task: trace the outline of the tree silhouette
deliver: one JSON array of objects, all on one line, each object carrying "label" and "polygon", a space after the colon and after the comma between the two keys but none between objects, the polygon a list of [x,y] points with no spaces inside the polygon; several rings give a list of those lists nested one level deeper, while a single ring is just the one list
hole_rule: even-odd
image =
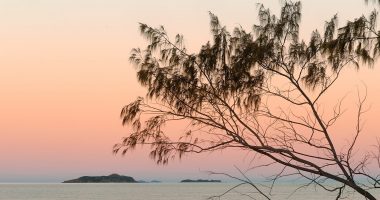
[{"label": "tree silhouette", "polygon": [[[324,32],[313,31],[309,41],[299,40],[299,25],[301,18],[301,2],[285,2],[279,16],[274,15],[261,4],[258,10],[259,25],[254,25],[254,30],[249,32],[238,26],[230,33],[214,14],[210,13],[210,25],[213,41],[207,43],[200,48],[199,53],[188,53],[183,43],[183,36],[177,35],[172,42],[163,27],[153,28],[145,24],[140,24],[141,33],[150,43],[144,50],[132,49],[130,60],[138,67],[137,78],[141,85],[147,89],[146,98],[139,98],[122,109],[121,116],[124,125],[131,125],[133,132],[120,143],[115,145],[114,152],[123,154],[139,145],[150,145],[152,149],[150,156],[160,164],[167,164],[169,159],[189,153],[199,153],[232,148],[256,153],[272,162],[261,166],[281,165],[283,170],[272,179],[273,183],[279,178],[287,176],[299,176],[328,191],[337,192],[337,199],[344,197],[347,188],[351,188],[368,199],[376,199],[368,190],[380,187],[380,179],[368,167],[371,162],[380,164],[379,154],[366,154],[362,157],[354,156],[355,146],[362,129],[361,117],[365,111],[364,104],[367,96],[359,96],[356,130],[349,145],[342,149],[338,149],[331,129],[342,114],[341,101],[337,101],[330,117],[322,114],[320,100],[339,78],[344,69],[351,67],[372,66],[380,48],[380,33],[376,28],[377,12],[373,12],[367,17],[362,16],[338,28],[336,15],[326,23]],[[183,121],[189,124],[182,137],[176,138],[166,133],[164,126],[177,121]],[[333,180],[337,186],[325,185],[325,180]],[[251,183],[266,199],[271,198],[257,187]]]}]

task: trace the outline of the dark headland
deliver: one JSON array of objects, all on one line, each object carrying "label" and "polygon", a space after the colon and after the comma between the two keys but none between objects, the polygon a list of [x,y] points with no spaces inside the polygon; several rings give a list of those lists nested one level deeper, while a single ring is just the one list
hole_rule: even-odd
[{"label": "dark headland", "polygon": [[182,180],[181,183],[219,183],[222,181],[220,180],[208,180],[200,179],[196,180],[186,179],[184,180]]},{"label": "dark headland", "polygon": [[118,174],[112,174],[108,176],[83,176],[79,178],[65,181],[62,183],[137,183],[137,182],[133,177],[120,175]]}]

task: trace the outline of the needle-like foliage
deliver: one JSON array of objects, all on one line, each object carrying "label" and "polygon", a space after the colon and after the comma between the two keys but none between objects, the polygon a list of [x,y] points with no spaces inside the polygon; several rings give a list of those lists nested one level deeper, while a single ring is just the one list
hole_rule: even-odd
[{"label": "needle-like foliage", "polygon": [[[210,28],[213,40],[201,46],[198,53],[189,53],[184,44],[182,35],[176,35],[172,41],[163,27],[154,28],[140,23],[140,33],[150,42],[145,49],[133,49],[129,60],[137,67],[137,78],[141,85],[147,89],[146,98],[139,98],[122,109],[121,116],[124,125],[131,125],[134,131],[113,149],[115,153],[121,152],[124,154],[138,145],[150,144],[152,149],[150,156],[160,164],[167,164],[170,158],[188,153],[198,153],[230,148],[237,148],[256,153],[269,159],[329,191],[337,191],[340,199],[347,185],[368,199],[375,199],[366,189],[371,188],[378,188],[380,184],[379,180],[370,175],[366,168],[369,157],[360,158],[361,162],[354,162],[351,153],[355,147],[356,139],[360,132],[360,122],[364,101],[360,101],[357,132],[355,138],[346,150],[338,150],[333,140],[330,129],[341,115],[340,102],[329,120],[319,110],[319,100],[336,81],[343,70],[350,67],[372,66],[380,48],[380,33],[376,28],[377,11],[372,12],[368,17],[363,16],[348,22],[345,26],[338,28],[337,15],[327,21],[323,32],[315,30],[308,41],[300,40],[299,35],[301,16],[301,2],[285,2],[278,16],[274,15],[261,4],[258,8],[259,24],[254,25],[250,32],[238,26],[230,33],[215,14],[210,13]],[[189,124],[182,137],[176,138],[166,132],[164,125],[178,121]],[[328,188],[322,184],[325,179],[330,179],[339,183],[339,187]],[[369,184],[359,183],[356,178],[367,177]]]}]

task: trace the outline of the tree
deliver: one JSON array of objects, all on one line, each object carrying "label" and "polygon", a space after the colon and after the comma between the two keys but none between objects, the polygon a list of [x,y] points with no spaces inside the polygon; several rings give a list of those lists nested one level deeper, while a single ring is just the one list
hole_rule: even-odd
[{"label": "tree", "polygon": [[[344,70],[350,67],[372,66],[380,48],[380,33],[376,28],[377,11],[372,12],[369,17],[361,17],[349,22],[345,26],[338,28],[336,15],[326,23],[324,33],[314,30],[308,42],[299,39],[299,25],[301,18],[301,2],[285,2],[278,17],[274,15],[261,4],[258,10],[259,24],[254,26],[253,32],[248,32],[241,27],[236,27],[231,34],[220,22],[215,14],[210,13],[210,24],[213,41],[207,43],[200,48],[199,53],[188,53],[183,44],[183,36],[177,35],[172,42],[163,27],[153,28],[145,24],[140,24],[141,34],[149,41],[149,45],[143,50],[137,48],[132,50],[130,60],[138,67],[137,78],[141,85],[147,89],[146,99],[141,97],[123,108],[120,114],[124,125],[131,125],[133,132],[120,143],[115,145],[114,152],[123,154],[139,145],[150,145],[152,149],[150,156],[160,164],[167,164],[170,158],[188,153],[199,153],[234,148],[255,153],[272,161],[262,166],[279,165],[284,169],[272,179],[273,183],[279,178],[287,176],[299,176],[326,190],[337,193],[337,199],[343,197],[347,187],[351,188],[367,199],[376,199],[368,190],[380,187],[380,179],[367,168],[371,162],[380,164],[379,154],[366,154],[361,158],[354,157],[355,146],[362,129],[361,117],[365,111],[364,105],[366,96],[359,96],[356,130],[349,145],[342,149],[338,149],[331,129],[342,113],[340,100],[329,118],[322,113],[320,103],[321,99],[337,81]],[[189,124],[188,131],[183,132],[183,137],[175,138],[165,133],[165,125],[176,121],[183,121]],[[333,180],[338,186],[327,186],[325,180]],[[266,199],[271,198],[257,187],[251,183]]]}]

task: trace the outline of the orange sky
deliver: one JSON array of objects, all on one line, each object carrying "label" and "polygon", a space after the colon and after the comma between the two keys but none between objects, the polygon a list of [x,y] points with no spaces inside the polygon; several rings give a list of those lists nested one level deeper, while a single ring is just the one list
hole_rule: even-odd
[{"label": "orange sky", "polygon": [[[246,0],[229,1],[225,0],[192,0],[187,1],[167,0],[163,1],[145,0],[63,0],[14,0],[0,2],[0,150],[0,182],[55,182],[82,175],[92,175],[118,173],[134,176],[139,179],[153,179],[173,180],[177,177],[184,178],[205,175],[198,171],[212,169],[222,171],[233,169],[233,165],[244,163],[244,156],[237,158],[232,153],[224,152],[220,160],[219,153],[187,158],[180,162],[176,161],[165,167],[157,167],[142,149],[123,158],[111,154],[113,144],[117,143],[128,131],[120,125],[119,110],[138,96],[144,95],[144,90],[140,88],[135,79],[135,71],[128,61],[128,55],[131,48],[145,45],[138,32],[137,23],[142,22],[152,25],[164,25],[170,34],[184,33],[185,41],[190,50],[195,50],[203,43],[210,39],[208,24],[208,10],[217,14],[223,23],[231,28],[239,24],[248,29],[256,20],[256,1]],[[323,28],[323,22],[338,12],[341,22],[372,10],[371,4],[367,6],[360,0],[323,0],[318,1],[303,1],[303,12],[302,37],[306,37],[314,28]],[[376,65],[374,70],[364,70],[358,73],[352,70],[344,76],[335,91],[343,95],[352,90],[354,96],[357,85],[364,81],[368,87],[369,99],[372,109],[367,115],[365,143],[378,134],[376,125],[380,111],[380,88],[377,81],[380,76],[380,70]],[[279,0],[269,0],[265,4],[277,11],[279,7]],[[341,123],[341,130],[349,130],[345,123]]]}]

